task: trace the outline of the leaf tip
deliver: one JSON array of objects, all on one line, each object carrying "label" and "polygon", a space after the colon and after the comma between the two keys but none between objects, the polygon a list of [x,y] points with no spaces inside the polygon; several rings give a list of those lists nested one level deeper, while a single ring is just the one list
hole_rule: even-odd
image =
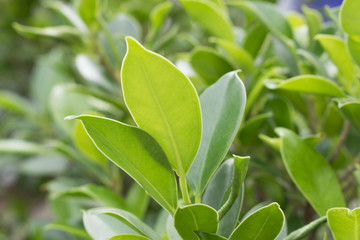
[{"label": "leaf tip", "polygon": [[81,116],[75,115],[69,115],[65,117],[64,120],[70,120],[77,119]]}]

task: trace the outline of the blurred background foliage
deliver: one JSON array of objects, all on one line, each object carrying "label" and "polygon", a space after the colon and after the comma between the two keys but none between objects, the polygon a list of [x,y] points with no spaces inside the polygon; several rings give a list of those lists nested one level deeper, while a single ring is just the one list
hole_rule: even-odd
[{"label": "blurred background foliage", "polygon": [[[93,112],[127,122],[132,122],[124,105],[119,84],[119,75],[122,59],[126,51],[124,36],[129,35],[141,40],[148,48],[161,54],[177,64],[191,78],[199,93],[222,74],[238,67],[231,58],[224,58],[224,50],[215,50],[214,38],[198,24],[194,24],[175,0],[175,8],[161,0],[107,0],[98,5],[84,7],[84,1],[26,0],[0,0],[0,139],[0,197],[0,239],[81,239],[89,237],[82,227],[82,209],[100,205],[129,208],[150,223],[156,218],[159,208],[155,202],[149,200],[145,193],[124,174],[106,160],[89,142],[81,126],[62,120],[67,115]],[[284,110],[293,113],[293,105],[298,99],[296,94],[290,106],[283,98],[289,97],[284,93],[279,97],[273,94],[268,102],[262,102],[248,113],[247,125],[234,146],[233,152],[253,156],[252,167],[247,184],[245,210],[265,200],[277,201],[287,209],[289,229],[295,229],[303,224],[302,209],[307,209],[309,218],[313,215],[298,192],[284,191],[295,188],[287,176],[283,177],[285,170],[270,147],[265,147],[259,138],[246,132],[261,132],[274,136],[273,126],[284,126],[294,130],[294,125],[288,125],[290,121],[276,118]],[[328,110],[333,122],[327,134],[332,137],[340,133],[343,122],[337,111],[332,108]],[[268,69],[273,66],[282,65],[273,55],[272,48],[264,49],[261,67]],[[242,26],[254,19],[240,14],[234,9],[230,9],[230,16],[235,26]],[[221,67],[210,74],[203,71],[204,57],[210,56],[211,61],[219,61]],[[278,1],[278,8],[285,10],[300,10],[297,1]],[[342,151],[334,164],[339,168],[343,167],[354,153]],[[98,195],[115,194],[125,197],[111,203],[105,202]],[[339,5],[342,1],[305,1],[312,6],[321,7],[325,4]],[[251,83],[252,76],[253,66],[245,66],[243,77]],[[317,147],[325,153],[334,144],[329,139]],[[350,146],[359,136],[352,131],[346,143]],[[236,39],[244,37],[244,29],[235,27]],[[295,120],[296,126],[307,125],[307,119],[300,117]],[[295,76],[291,71],[279,72],[279,77]],[[101,15],[91,15],[91,7],[100,9]],[[324,109],[325,101],[320,99],[315,107]],[[335,32],[331,25],[323,31]],[[302,206],[298,209],[285,206]],[[260,25],[256,25],[259,31],[263,31]],[[314,46],[313,51],[322,51]],[[275,118],[268,112],[275,112]],[[313,136],[315,143],[319,136]]]}]

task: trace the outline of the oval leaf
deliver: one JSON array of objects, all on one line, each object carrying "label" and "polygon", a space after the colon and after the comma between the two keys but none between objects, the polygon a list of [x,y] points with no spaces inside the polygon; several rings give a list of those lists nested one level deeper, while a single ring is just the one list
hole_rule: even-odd
[{"label": "oval leaf", "polygon": [[293,132],[283,128],[277,128],[276,131],[281,137],[281,154],[286,168],[290,176],[304,196],[308,200],[315,210],[320,216],[324,216],[327,210],[334,207],[341,207],[345,206],[345,202],[336,174],[324,157]]},{"label": "oval leaf", "polygon": [[350,209],[344,208],[333,208],[328,211],[327,214],[328,221],[330,228],[335,240],[360,240],[360,208],[351,211]]},{"label": "oval leaf", "polygon": [[218,226],[218,215],[216,211],[212,208],[206,205],[200,204],[194,204],[183,207],[178,208],[175,213],[174,218],[174,223],[175,227],[179,234],[183,239],[190,240],[198,240],[198,237],[194,231],[199,231],[209,233],[216,233]]},{"label": "oval leaf", "polygon": [[245,87],[235,71],[226,74],[214,84],[204,91],[200,98],[203,122],[203,135],[199,151],[187,177],[191,186],[195,191],[197,196],[201,196],[212,175],[213,175],[228,151],[241,123],[246,103],[246,94]]},{"label": "oval leaf", "polygon": [[110,119],[94,116],[83,116],[75,117],[81,120],[88,134],[99,150],[112,161],[126,172],[133,178],[161,205],[171,213],[174,213],[177,205],[177,188],[173,172],[165,154],[159,145],[149,134],[142,130]]},{"label": "oval leaf", "polygon": [[230,41],[234,41],[234,36],[231,22],[229,18],[221,8],[214,3],[210,1],[200,0],[179,0],[184,7],[186,11],[190,16],[193,19],[201,25],[208,31],[215,36],[220,37],[226,39]]},{"label": "oval leaf", "polygon": [[345,95],[341,89],[334,83],[326,78],[314,75],[299,75],[301,76],[294,77],[287,80],[286,81],[272,80],[265,81],[265,86],[270,89],[281,89],[300,92],[304,92],[318,94],[333,96],[340,97],[344,97]]},{"label": "oval leaf", "polygon": [[359,0],[344,0],[340,10],[340,20],[342,28],[349,34],[352,35],[360,35],[360,28],[359,24],[357,24],[360,20],[360,14],[359,16],[360,9],[360,5],[358,1]]},{"label": "oval leaf", "polygon": [[274,240],[280,232],[283,226],[284,222],[284,215],[280,207],[277,203],[273,203],[260,209],[253,213],[240,223],[240,224],[234,231],[228,240]]},{"label": "oval leaf", "polygon": [[195,157],[199,147],[201,139],[202,126],[199,100],[195,89],[188,78],[166,59],[156,54],[144,49],[135,39],[127,37],[128,51],[123,62],[121,75],[124,98],[127,105],[132,115],[138,126],[148,132],[157,140],[164,150],[172,166],[179,176],[185,176],[191,165]]}]

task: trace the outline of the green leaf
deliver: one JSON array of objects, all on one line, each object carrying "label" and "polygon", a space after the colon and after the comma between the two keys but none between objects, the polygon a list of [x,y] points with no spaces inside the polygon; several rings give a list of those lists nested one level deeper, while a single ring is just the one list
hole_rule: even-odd
[{"label": "green leaf", "polygon": [[189,169],[195,157],[200,145],[202,128],[200,105],[198,97],[195,89],[188,78],[166,59],[156,54],[144,49],[135,39],[127,37],[128,52],[124,60],[121,75],[124,98],[127,105],[132,115],[138,126],[152,135],[164,150],[173,168],[181,178],[185,176]]},{"label": "green leaf", "polygon": [[84,239],[91,239],[89,235],[81,228],[65,224],[61,223],[51,223],[44,226],[45,231],[46,230],[59,230],[70,234],[74,236],[80,237]]},{"label": "green leaf", "polygon": [[207,233],[201,232],[195,232],[198,236],[200,239],[201,240],[226,240],[226,238],[219,235]]},{"label": "green leaf", "polygon": [[95,22],[97,17],[99,8],[99,4],[98,0],[81,0],[78,9],[79,14],[83,20],[83,21],[89,25]]},{"label": "green leaf", "polygon": [[102,204],[107,207],[111,207],[123,209],[128,209],[127,205],[124,201],[120,196],[109,189],[104,187],[92,184],[88,184],[82,186],[71,188],[64,191],[61,191],[53,195],[52,198],[59,198],[65,196],[79,196],[81,197],[86,196],[91,198],[101,203]]},{"label": "green leaf", "polygon": [[151,239],[152,240],[162,240],[162,238],[153,230],[147,225],[139,219],[134,215],[126,211],[118,209],[108,208],[98,208],[88,211],[92,214],[106,214],[113,217],[135,230],[137,234],[140,234]]},{"label": "green leaf", "polygon": [[315,37],[320,42],[322,46],[328,54],[330,58],[334,63],[337,67],[340,74],[346,79],[343,81],[344,87],[350,89],[355,77],[355,67],[350,55],[347,50],[345,44],[341,38],[332,35],[320,34]]},{"label": "green leaf", "polygon": [[0,153],[7,153],[22,154],[27,155],[42,154],[47,152],[49,150],[43,145],[31,142],[18,139],[2,139],[4,140],[0,140]]},{"label": "green leaf", "polygon": [[194,49],[191,55],[190,62],[192,67],[209,85],[214,83],[217,80],[223,75],[228,72],[234,69],[230,62],[229,62],[223,57],[218,53],[212,49],[207,47],[198,47]]},{"label": "green leaf", "polygon": [[272,112],[273,122],[274,125],[284,127],[292,130],[293,126],[292,111],[291,106],[287,100],[279,97],[272,97],[268,99],[266,103],[266,107]]},{"label": "green leaf", "polygon": [[256,58],[264,43],[267,35],[268,33],[267,29],[262,25],[264,24],[256,24],[255,26],[247,31],[247,35],[245,37],[243,41],[243,47],[252,57],[254,59]]},{"label": "green leaf", "polygon": [[149,238],[138,235],[130,234],[125,234],[121,235],[118,235],[110,238],[109,240],[150,240]]},{"label": "green leaf", "polygon": [[284,215],[280,207],[277,203],[273,203],[260,209],[253,213],[240,223],[240,224],[234,231],[228,240],[239,240],[237,239],[246,240],[274,240],[280,232],[283,226],[284,222]]},{"label": "green leaf", "polygon": [[353,127],[354,126],[360,133],[360,114],[359,116],[360,108],[360,101],[349,99],[336,99],[335,102],[337,102],[337,106],[342,114],[349,120]]},{"label": "green leaf", "polygon": [[55,176],[65,172],[67,168],[68,162],[65,158],[59,155],[49,154],[45,155],[40,155],[31,157],[20,163],[19,170],[20,173],[25,174],[29,176],[41,177],[44,176]]},{"label": "green leaf", "polygon": [[149,198],[143,188],[136,183],[133,183],[127,194],[126,199],[126,203],[128,211],[132,213],[136,216],[141,219],[143,218],[146,212],[148,206],[149,200]]},{"label": "green leaf", "polygon": [[310,233],[318,228],[322,225],[327,222],[327,217],[325,216],[320,218],[319,218],[300,228],[292,232],[282,240],[299,240],[303,239]]},{"label": "green leaf", "polygon": [[320,216],[324,216],[327,210],[334,207],[341,207],[345,206],[345,201],[336,174],[324,157],[313,148],[311,147],[292,131],[282,128],[277,128],[276,131],[281,138],[281,154],[286,168],[290,176],[301,192]]},{"label": "green leaf", "polygon": [[212,208],[206,205],[202,204],[194,204],[192,205],[188,205],[184,207],[179,207],[176,211],[174,217],[174,225],[179,234],[183,239],[192,240],[197,240],[199,239],[194,231],[200,231],[208,233],[216,233],[218,226],[218,215],[216,211]]},{"label": "green leaf", "polygon": [[79,151],[89,158],[89,159],[98,164],[104,167],[107,163],[107,159],[106,158],[96,147],[92,141],[87,134],[83,126],[79,120],[77,123],[75,123],[73,138],[77,148],[79,149]]},{"label": "green leaf", "polygon": [[292,33],[291,28],[283,14],[276,9],[274,4],[272,4],[265,2],[254,2],[246,1],[248,2],[231,1],[229,4],[242,9],[255,15],[270,31],[270,32],[283,41],[292,38]]},{"label": "green leaf", "polygon": [[231,21],[227,15],[217,4],[210,1],[202,0],[180,0],[180,2],[183,6],[192,19],[199,23],[202,27],[215,36],[218,37],[229,40],[230,41],[234,41],[234,37],[232,25]]},{"label": "green leaf", "polygon": [[321,27],[323,21],[322,16],[320,12],[314,9],[307,7],[304,5],[302,8],[302,10],[306,19],[307,24],[309,29],[309,39],[310,43],[312,41],[314,36],[320,31]]},{"label": "green leaf", "polygon": [[[232,42],[228,41],[229,40],[215,38],[213,41],[214,42],[222,48],[223,48],[229,57],[231,59],[236,63],[236,67],[240,69],[246,74],[251,74],[254,72],[255,68],[255,63],[253,58],[248,51],[244,48],[237,46]],[[208,65],[208,71],[210,67]]]},{"label": "green leaf", "polygon": [[239,132],[239,138],[242,144],[246,145],[250,144],[254,144],[258,138],[258,135],[265,122],[273,115],[270,113],[265,113],[256,116],[250,119],[243,124]]},{"label": "green leaf", "polygon": [[[209,183],[203,196],[202,203],[206,204],[212,207],[217,210],[219,210],[229,196],[231,189],[231,184],[233,172],[233,166],[234,162],[233,158],[227,160],[219,167]],[[217,232],[219,234],[226,237],[229,237],[237,223],[241,210],[242,203],[243,199],[243,188],[232,207],[221,220],[219,223],[219,228]]]},{"label": "green leaf", "polygon": [[13,28],[19,33],[27,37],[32,37],[43,36],[52,38],[67,41],[65,42],[73,43],[77,44],[82,42],[81,36],[79,31],[76,28],[68,26],[63,26],[43,27],[43,28],[27,26],[16,23],[13,23]]},{"label": "green leaf", "polygon": [[48,1],[44,4],[48,7],[58,12],[64,16],[71,24],[83,34],[87,34],[88,33],[88,29],[84,22],[77,13],[75,9],[71,6],[64,3],[60,1]]},{"label": "green leaf", "polygon": [[8,91],[2,90],[0,92],[0,108],[2,108],[15,113],[25,116],[29,117],[33,117],[35,113],[34,110],[33,106],[25,99],[20,96]]},{"label": "green leaf", "polygon": [[148,42],[153,46],[154,42],[159,35],[161,31],[161,28],[165,23],[166,18],[170,12],[173,6],[173,3],[169,1],[164,1],[166,2],[161,2],[152,9],[150,13],[150,20],[151,24],[147,39],[148,39]]},{"label": "green leaf", "polygon": [[246,103],[246,95],[245,88],[241,80],[238,76],[236,70],[225,75],[203,92],[200,98],[203,123],[203,135],[200,148],[195,160],[189,172],[187,177],[192,188],[195,192],[195,196],[201,196],[212,175],[213,175],[228,151],[232,142],[235,137],[241,123]]},{"label": "green leaf", "polygon": [[340,22],[342,27],[348,34],[353,35],[360,35],[360,26],[357,24],[360,20],[360,15],[358,14],[360,11],[360,5],[358,1],[356,0],[344,0],[344,1],[341,6],[340,13]]},{"label": "green leaf", "polygon": [[137,234],[139,233],[126,223],[119,220],[112,216],[97,213],[92,210],[83,212],[83,220],[84,226],[88,234],[90,235],[92,239],[101,240],[107,240],[112,237],[122,234]]},{"label": "green leaf", "polygon": [[99,150],[112,161],[126,172],[133,178],[161,205],[171,213],[174,213],[177,206],[177,188],[175,178],[173,172],[165,154],[158,143],[146,132],[138,128],[127,125],[110,119],[93,116],[84,116],[75,117],[81,120],[88,134]]},{"label": "green leaf", "polygon": [[344,97],[345,95],[341,89],[334,83],[326,78],[314,75],[301,75],[289,79],[285,81],[275,79],[271,80],[265,81],[265,86],[270,89],[280,89],[292,91],[302,92],[332,96],[340,97]]},{"label": "green leaf", "polygon": [[360,66],[360,39],[357,37],[348,36],[347,39],[347,46],[350,53],[352,57],[352,58],[357,65]]},{"label": "green leaf", "polygon": [[357,209],[352,210],[345,208],[332,208],[327,213],[328,222],[332,233],[335,240],[360,240],[360,208],[355,208]]}]

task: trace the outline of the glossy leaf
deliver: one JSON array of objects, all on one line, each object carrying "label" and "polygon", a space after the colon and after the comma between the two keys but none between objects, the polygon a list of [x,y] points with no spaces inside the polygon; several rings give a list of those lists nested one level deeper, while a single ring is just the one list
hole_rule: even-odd
[{"label": "glossy leaf", "polygon": [[123,91],[125,101],[132,115],[138,126],[152,135],[164,150],[173,168],[180,177],[185,175],[189,169],[195,157],[199,147],[201,139],[202,126],[200,106],[199,100],[195,89],[188,78],[166,59],[158,55],[143,48],[137,41],[132,38],[127,38],[128,52],[124,60],[121,74]]},{"label": "glossy leaf", "polygon": [[345,79],[346,81],[343,82],[344,86],[350,88],[355,76],[355,70],[353,62],[350,55],[347,50],[345,44],[342,39],[338,37],[330,35],[320,34],[315,37],[319,40],[322,46],[336,66],[337,66],[338,70]]},{"label": "glossy leaf", "polygon": [[101,214],[95,213],[91,210],[83,212],[83,220],[84,226],[87,232],[91,237],[92,239],[101,240],[107,240],[112,237],[122,234],[138,234],[138,232],[133,229],[128,225],[112,216]]},{"label": "glossy leaf", "polygon": [[309,234],[327,222],[327,217],[325,216],[320,218],[319,218],[300,228],[292,232],[287,236],[282,240],[299,240],[303,239]]},{"label": "glossy leaf", "polygon": [[142,130],[110,119],[93,116],[84,116],[76,117],[81,120],[88,134],[100,151],[118,166],[126,172],[133,178],[161,205],[171,213],[174,213],[177,205],[177,189],[174,175],[164,152],[155,140],[149,134]]},{"label": "glossy leaf", "polygon": [[349,120],[353,127],[354,126],[360,133],[360,114],[359,116],[360,108],[360,101],[358,101],[350,99],[336,99],[337,105],[341,113]]},{"label": "glossy leaf", "polygon": [[360,240],[360,210],[359,208],[352,210],[345,208],[332,208],[327,213],[328,222],[332,233],[335,240],[346,240],[350,239],[355,240]]},{"label": "glossy leaf", "polygon": [[341,5],[340,14],[340,22],[342,27],[348,34],[353,35],[360,35],[360,26],[356,23],[360,21],[360,15],[358,14],[360,11],[360,6],[358,1],[356,0],[344,0],[343,4]]},{"label": "glossy leaf", "polygon": [[345,206],[344,198],[336,174],[324,157],[293,132],[283,128],[279,128],[275,130],[281,138],[281,154],[286,168],[290,176],[300,191],[310,203],[315,210],[320,216],[324,216],[327,210],[333,207],[341,207]]},{"label": "glossy leaf", "polygon": [[[232,158],[227,160],[219,167],[209,183],[203,196],[202,203],[206,204],[212,207],[217,210],[219,210],[228,197],[230,192],[233,172],[233,166],[234,160]],[[232,207],[222,219],[219,223],[219,228],[217,232],[219,234],[226,237],[229,237],[237,223],[241,210],[243,198],[243,188]]]},{"label": "glossy leaf", "polygon": [[212,49],[203,47],[198,47],[192,52],[190,60],[191,65],[196,72],[209,84],[213,84],[217,80],[223,75],[228,72],[233,70],[232,65],[223,57],[218,53]]},{"label": "glossy leaf", "polygon": [[179,207],[176,211],[174,217],[174,225],[179,234],[183,239],[192,240],[197,240],[199,239],[194,231],[200,231],[208,233],[216,233],[218,226],[218,215],[216,211],[212,208],[206,205],[202,204],[195,204],[189,205],[183,207]]},{"label": "glossy leaf", "polygon": [[246,95],[245,88],[241,80],[238,76],[236,71],[226,74],[215,83],[203,92],[200,98],[203,122],[203,135],[200,148],[195,160],[189,172],[187,177],[191,186],[195,192],[197,196],[201,196],[207,184],[214,173],[227,153],[234,138],[239,128],[244,112],[246,101]]},{"label": "glossy leaf", "polygon": [[96,147],[90,138],[87,134],[83,126],[79,120],[77,123],[75,123],[73,138],[77,148],[81,152],[90,159],[96,163],[104,167],[107,162],[106,158]]},{"label": "glossy leaf", "polygon": [[231,22],[229,18],[222,9],[221,9],[214,3],[210,1],[202,0],[180,0],[180,2],[183,6],[192,19],[199,23],[201,26],[215,36],[226,39],[230,41],[234,41],[234,36]]},{"label": "glossy leaf", "polygon": [[284,222],[284,215],[282,211],[277,203],[273,203],[260,209],[253,213],[244,220],[239,225],[230,236],[229,240],[239,240],[237,239],[246,240],[274,240],[280,232],[283,226]]},{"label": "glossy leaf", "polygon": [[334,83],[326,78],[314,75],[302,75],[295,77],[291,78],[285,81],[277,80],[269,80],[265,82],[265,86],[270,89],[280,89],[292,91],[303,92],[333,96],[344,97],[345,95],[341,89]]},{"label": "glossy leaf", "polygon": [[131,213],[120,209],[106,208],[96,208],[98,209],[93,209],[91,210],[91,214],[106,214],[113,217],[129,226],[130,227],[137,232],[137,233],[149,238],[152,240],[162,240],[162,238],[153,230],[147,225]]},{"label": "glossy leaf", "polygon": [[81,186],[77,187],[68,189],[64,191],[60,191],[60,192],[52,196],[52,198],[57,198],[65,196],[79,196],[81,197],[86,196],[91,198],[99,202],[105,206],[107,207],[111,207],[123,209],[127,209],[127,206],[123,199],[120,196],[109,189],[101,186],[99,186],[92,184],[88,184]]},{"label": "glossy leaf", "polygon": [[149,238],[138,235],[130,234],[126,234],[122,235],[118,235],[110,238],[109,240],[150,240]]}]

